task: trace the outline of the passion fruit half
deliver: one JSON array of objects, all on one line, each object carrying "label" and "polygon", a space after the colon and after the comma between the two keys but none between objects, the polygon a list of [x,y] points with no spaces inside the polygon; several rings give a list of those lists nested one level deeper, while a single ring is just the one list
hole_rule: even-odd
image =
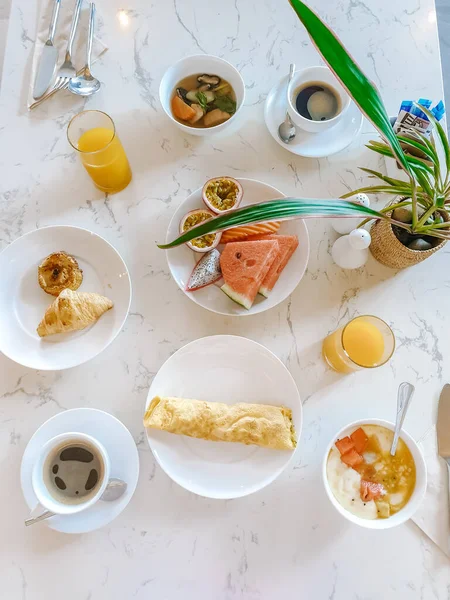
[{"label": "passion fruit half", "polygon": [[220,214],[228,212],[237,208],[241,202],[243,195],[243,189],[241,184],[236,179],[225,176],[211,179],[206,182],[202,191],[202,198],[206,205],[213,213]]},{"label": "passion fruit half", "polygon": [[[182,219],[180,223],[180,234],[184,233],[193,227],[198,225],[207,220],[216,216],[213,212],[207,209],[202,208],[193,210],[186,214]],[[193,239],[185,244],[195,252],[203,253],[208,252],[213,249],[216,248],[220,241],[222,233],[217,233],[209,234]]]}]

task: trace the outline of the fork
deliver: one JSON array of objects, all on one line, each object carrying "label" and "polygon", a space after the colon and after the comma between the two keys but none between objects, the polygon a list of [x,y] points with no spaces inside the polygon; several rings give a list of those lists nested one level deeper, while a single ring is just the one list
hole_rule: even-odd
[{"label": "fork", "polygon": [[72,20],[70,33],[64,62],[58,70],[55,82],[52,91],[58,91],[68,86],[69,81],[71,78],[76,76],[76,70],[72,63],[72,48],[78,24],[80,12],[83,0],[76,0],[73,18]]}]

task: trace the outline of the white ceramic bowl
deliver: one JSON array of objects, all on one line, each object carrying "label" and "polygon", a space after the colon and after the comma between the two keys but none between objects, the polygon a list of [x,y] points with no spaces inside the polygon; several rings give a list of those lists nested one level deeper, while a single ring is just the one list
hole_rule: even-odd
[{"label": "white ceramic bowl", "polygon": [[[245,86],[242,77],[235,67],[225,60],[216,56],[208,55],[193,55],[181,59],[166,71],[161,81],[159,91],[160,101],[164,110],[170,119],[183,131],[190,134],[200,136],[210,136],[223,130],[235,121],[245,99]],[[237,105],[236,112],[230,119],[214,127],[206,128],[198,128],[182,124],[173,117],[170,105],[174,90],[180,80],[190,75],[203,73],[215,74],[229,82],[233,88],[236,96]]]},{"label": "white ceramic bowl", "polygon": [[[288,111],[291,118],[295,125],[306,131],[318,133],[331,128],[339,122],[350,106],[351,101],[350,97],[329,68],[324,66],[317,66],[304,69],[295,73],[287,88],[287,95]],[[340,112],[333,118],[325,121],[316,121],[310,120],[300,115],[297,111],[295,105],[295,93],[298,88],[308,82],[313,83],[322,82],[334,90],[339,96],[341,108]]]},{"label": "white ceramic bowl", "polygon": [[405,522],[412,517],[418,508],[422,501],[426,490],[427,482],[427,475],[425,462],[421,452],[417,444],[411,436],[402,430],[400,437],[406,444],[411,452],[415,462],[416,470],[416,483],[415,488],[411,497],[407,504],[400,511],[388,518],[371,520],[359,517],[346,510],[338,501],[335,497],[328,482],[327,473],[327,463],[329,454],[336,440],[348,435],[360,426],[367,425],[378,425],[394,431],[395,425],[391,422],[380,419],[365,419],[354,422],[348,425],[337,433],[332,439],[328,445],[325,453],[322,468],[322,476],[326,492],[331,502],[338,512],[351,522],[366,528],[373,529],[387,529],[395,527]]}]

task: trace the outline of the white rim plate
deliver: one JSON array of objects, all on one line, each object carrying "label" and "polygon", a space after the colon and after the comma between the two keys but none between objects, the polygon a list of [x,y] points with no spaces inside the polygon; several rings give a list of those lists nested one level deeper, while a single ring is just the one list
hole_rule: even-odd
[{"label": "white rim plate", "polygon": [[[265,298],[258,294],[250,310],[246,309],[233,301],[221,291],[220,286],[214,284],[193,292],[187,292],[186,287],[195,264],[204,255],[193,251],[185,245],[166,250],[167,260],[172,276],[181,290],[193,301],[204,308],[216,313],[228,316],[245,316],[259,313],[274,307],[286,299],[295,289],[301,280],[305,272],[309,257],[309,236],[305,222],[300,219],[283,222],[277,233],[289,235],[298,235],[299,245],[281,275],[269,297]],[[283,193],[271,186],[257,180],[242,178],[237,179],[243,186],[243,198],[241,207],[273,199],[286,197]],[[202,198],[202,188],[199,188],[190,195],[177,209],[169,225],[167,235],[167,243],[179,236],[179,225],[181,220],[188,212],[197,208],[205,207]],[[220,250],[224,245],[218,245]]]},{"label": "white rim plate", "polygon": [[[70,226],[49,226],[29,232],[6,247],[0,255],[0,271],[2,278],[0,289],[0,351],[19,364],[38,370],[58,370],[77,366],[95,357],[111,343],[121,330],[127,317],[131,300],[131,281],[126,265],[117,250],[100,236],[88,230]],[[39,338],[36,328],[55,297],[44,292],[37,282],[37,267],[48,254],[62,250],[75,257],[83,271],[83,281],[77,292],[93,292],[109,297],[114,303],[114,307],[108,311],[92,326],[80,331]]]},{"label": "white rim plate", "polygon": [[121,498],[113,502],[105,502],[99,501],[89,508],[77,514],[52,517],[33,527],[47,526],[52,529],[64,533],[86,533],[97,529],[109,523],[122,512],[132,498],[138,481],[139,471],[139,457],[135,442],[129,431],[120,421],[110,414],[100,410],[87,408],[80,408],[65,411],[56,415],[44,423],[34,434],[26,447],[21,464],[21,482],[23,494],[30,511],[34,509],[38,501],[31,483],[34,464],[43,445],[52,438],[62,433],[73,432],[84,433],[93,437],[103,444],[110,458],[111,464],[111,476],[127,482],[127,489]]},{"label": "white rim plate", "polygon": [[[299,440],[302,426],[302,405],[297,387],[289,371],[277,357],[262,345],[243,337],[224,335],[218,335],[199,339],[181,348],[166,361],[155,377],[149,391],[146,408],[155,395],[190,398],[230,404],[242,402],[278,405],[284,405],[292,410],[294,424]],[[147,438],[151,449],[157,461],[166,474],[182,487],[201,496],[218,499],[228,499],[240,497],[256,492],[274,481],[293,459],[295,452],[275,450],[237,443],[213,442],[151,429],[147,429]]]},{"label": "white rim plate", "polygon": [[276,142],[291,153],[305,157],[318,158],[332,155],[346,148],[354,140],[361,130],[363,119],[363,115],[353,101],[340,121],[333,127],[320,133],[310,133],[296,127],[296,137],[290,144],[286,144],[279,138],[278,127],[285,117],[287,105],[286,93],[288,77],[284,76],[271,90],[266,99],[264,111],[264,116],[267,128]]}]

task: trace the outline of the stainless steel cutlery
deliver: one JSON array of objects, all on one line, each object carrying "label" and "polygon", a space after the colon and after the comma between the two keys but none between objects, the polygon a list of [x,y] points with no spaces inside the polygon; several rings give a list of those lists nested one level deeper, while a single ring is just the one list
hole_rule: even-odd
[{"label": "stainless steel cutlery", "polygon": [[33,94],[34,98],[40,98],[48,88],[52,80],[56,66],[58,55],[58,51],[53,42],[56,30],[61,0],[55,0],[48,36],[47,40],[42,51],[36,76]]},{"label": "stainless steel cutlery", "polygon": [[67,89],[77,95],[89,96],[97,92],[100,87],[100,82],[92,76],[90,66],[94,29],[95,5],[91,2],[88,40],[87,43],[86,64],[83,68],[77,71],[74,66],[72,57],[74,40],[76,35],[83,0],[76,0],[64,61],[58,71],[53,85],[49,88],[50,82],[53,76],[58,56],[58,52],[53,43],[61,0],[56,0],[50,26],[48,39],[45,45],[40,58],[38,71],[35,82],[34,93],[36,100],[29,108],[33,109],[62,89]]}]

